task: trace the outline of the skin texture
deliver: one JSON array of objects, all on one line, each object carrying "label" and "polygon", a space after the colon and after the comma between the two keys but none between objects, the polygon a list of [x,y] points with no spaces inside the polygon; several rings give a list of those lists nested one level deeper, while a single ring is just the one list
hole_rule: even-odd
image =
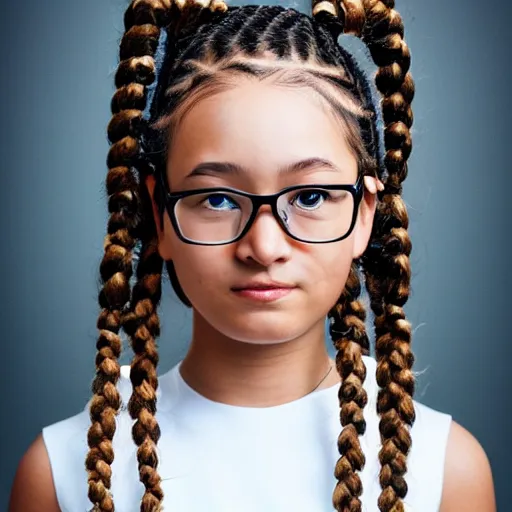
[{"label": "skin texture", "polygon": [[[352,260],[364,251],[370,234],[375,208],[375,194],[380,183],[368,177],[356,227],[350,238],[336,243],[319,245],[298,243],[285,235],[266,207],[262,209],[247,236],[236,244],[214,247],[186,245],[177,238],[166,213],[163,230],[159,230],[159,252],[164,259],[172,259],[182,287],[194,306],[192,341],[182,366],[182,374],[187,383],[209,399],[234,405],[261,407],[275,405],[295,400],[311,391],[325,374],[331,363],[324,345],[324,318],[343,288]],[[342,128],[316,97],[259,83],[244,83],[231,90],[200,101],[184,118],[171,145],[167,168],[173,190],[225,185],[255,193],[268,194],[297,183],[354,183],[356,176],[355,159],[345,143]],[[476,438],[453,421],[446,454],[441,512],[492,512],[496,510],[491,470],[485,453]],[[39,435],[20,462],[13,485],[9,512],[59,512],[47,452]],[[280,280],[297,286],[293,293],[275,303],[255,304],[235,296],[230,288],[252,278]],[[206,161],[230,161],[246,167],[248,171],[239,176],[204,176],[186,179],[186,174],[197,164]],[[330,160],[340,169],[339,174],[318,169],[286,176],[276,173],[280,166],[311,157],[320,157]],[[319,389],[340,383],[338,373],[332,372]],[[152,198],[155,184],[152,176],[145,182]]]},{"label": "skin texture", "polygon": [[39,434],[22,457],[18,466],[11,491],[11,495],[9,505],[9,512],[34,512],[43,510],[46,512],[60,512],[57,500],[51,469],[50,463],[41,433]]},{"label": "skin texture", "polygon": [[473,435],[463,427],[453,420],[447,444],[441,507],[439,512],[475,511],[496,512],[496,505],[492,473],[489,461],[485,452],[482,447]]},{"label": "skin texture", "polygon": [[[360,208],[357,226],[351,236],[342,241],[328,244],[305,244],[289,238],[275,221],[268,206],[261,210],[249,233],[237,243],[213,247],[185,244],[178,239],[166,214],[164,230],[159,232],[159,251],[164,259],[172,259],[182,288],[193,305],[193,331],[191,347],[182,364],[182,375],[192,387],[208,398],[235,405],[254,406],[278,405],[298,398],[312,390],[325,374],[330,365],[324,342],[324,324],[327,313],[342,292],[353,258],[364,252],[370,234],[375,206],[375,195],[367,192]],[[167,168],[171,189],[180,190],[216,186],[228,186],[254,193],[271,194],[291,185],[312,183],[349,184],[356,182],[357,163],[346,142],[340,125],[313,94],[245,80],[238,87],[200,101],[182,119],[170,149]],[[250,279],[275,280],[298,286],[293,292],[277,302],[264,304],[242,299],[230,290]],[[208,161],[232,162],[245,167],[248,171],[239,176],[186,176],[197,164]],[[312,157],[329,160],[340,169],[337,173],[321,167],[291,174],[278,174],[277,168]]]}]

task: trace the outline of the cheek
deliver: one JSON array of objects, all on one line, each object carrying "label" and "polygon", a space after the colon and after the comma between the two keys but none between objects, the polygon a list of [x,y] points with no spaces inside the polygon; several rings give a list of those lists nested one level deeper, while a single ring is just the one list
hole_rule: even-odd
[{"label": "cheek", "polygon": [[183,290],[194,306],[198,302],[204,301],[206,297],[210,296],[222,287],[221,283],[226,281],[229,276],[230,272],[226,265],[232,256],[226,253],[226,246],[210,247],[193,245],[182,243],[179,240],[175,245],[173,252],[174,256],[173,261],[180,284]]},{"label": "cheek", "polygon": [[[312,303],[329,309],[337,302],[344,288],[352,263],[353,242],[352,237],[337,243],[321,245],[314,247],[308,261],[315,266],[308,271],[312,279],[308,279],[309,290],[308,290]],[[304,272],[308,272],[306,268]]]}]

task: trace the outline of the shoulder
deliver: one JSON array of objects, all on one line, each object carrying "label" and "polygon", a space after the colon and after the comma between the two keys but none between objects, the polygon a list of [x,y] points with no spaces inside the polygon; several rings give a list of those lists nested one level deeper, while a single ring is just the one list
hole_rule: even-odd
[{"label": "shoulder", "polygon": [[84,462],[87,452],[87,432],[89,427],[88,412],[85,410],[76,415],[57,422],[43,428],[41,432],[21,459],[12,489],[9,512],[38,512],[42,510],[50,512],[58,512],[62,510],[82,510],[82,495],[87,492],[87,475]]},{"label": "shoulder", "polygon": [[48,512],[60,512],[55,491],[49,458],[43,439],[40,433],[30,446],[20,461],[17,469],[12,488],[9,506],[9,512],[37,512],[41,510]]},{"label": "shoulder", "polygon": [[451,512],[455,510],[463,510],[469,512],[495,512],[496,508],[493,482],[490,464],[486,454],[481,445],[473,435],[460,425],[452,420],[448,438],[444,468],[444,480],[440,512]]}]

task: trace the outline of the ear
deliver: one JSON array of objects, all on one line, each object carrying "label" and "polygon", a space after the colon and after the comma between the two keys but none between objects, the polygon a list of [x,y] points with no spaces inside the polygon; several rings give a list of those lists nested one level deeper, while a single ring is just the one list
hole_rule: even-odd
[{"label": "ear", "polygon": [[152,206],[152,210],[153,216],[158,238],[158,250],[160,255],[164,261],[172,260],[171,253],[171,245],[169,236],[172,228],[168,215],[164,211],[163,220],[163,224],[160,223],[160,216],[154,195],[155,193],[156,181],[154,175],[147,175],[144,179],[146,188],[147,187]]},{"label": "ear", "polygon": [[374,217],[377,204],[377,190],[383,190],[384,186],[378,179],[370,176],[364,176],[363,197],[359,206],[359,211],[354,233],[353,258],[358,258],[363,254],[367,247],[372,230]]}]

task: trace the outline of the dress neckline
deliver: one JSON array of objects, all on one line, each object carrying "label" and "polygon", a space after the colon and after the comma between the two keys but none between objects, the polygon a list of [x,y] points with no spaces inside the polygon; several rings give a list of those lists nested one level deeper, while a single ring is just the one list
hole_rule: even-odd
[{"label": "dress neckline", "polygon": [[[339,383],[317,390],[297,399],[279,405],[260,407],[243,406],[228,404],[212,400],[202,395],[188,384],[181,375],[180,368],[182,359],[167,372],[159,378],[159,392],[157,410],[167,410],[179,401],[189,402],[193,406],[201,407],[216,412],[222,412],[234,415],[270,415],[282,411],[286,412],[320,402],[338,400],[337,395],[339,388]],[[376,360],[369,356],[363,356],[363,360],[367,369],[367,375],[363,385],[367,392],[375,385]]]},{"label": "dress neckline", "polygon": [[[339,387],[339,383],[317,390],[297,399],[278,405],[262,407],[255,407],[234,405],[212,400],[202,395],[188,384],[181,375],[180,366],[184,360],[180,360],[166,372],[159,376],[159,384],[157,392],[157,411],[163,412],[172,408],[179,402],[183,403],[187,402],[192,407],[200,407],[204,410],[208,409],[217,413],[222,412],[233,415],[266,415],[270,415],[282,411],[286,412],[320,402],[336,399]],[[370,356],[363,356],[363,360],[367,369],[366,379],[363,385],[370,398],[372,394],[368,391],[376,385],[376,360]],[[118,387],[126,406],[131,394],[130,369],[129,365],[122,365],[121,370],[121,375]]]}]

